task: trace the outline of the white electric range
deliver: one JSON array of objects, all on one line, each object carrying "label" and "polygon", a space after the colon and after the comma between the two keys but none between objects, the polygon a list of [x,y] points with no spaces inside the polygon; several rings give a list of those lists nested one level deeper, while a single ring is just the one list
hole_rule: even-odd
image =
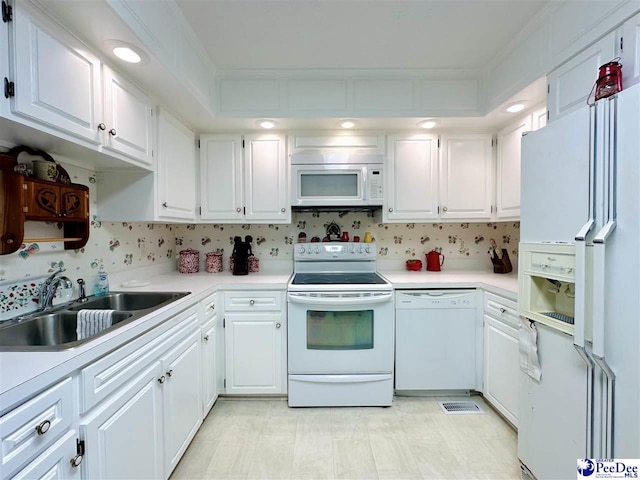
[{"label": "white electric range", "polygon": [[296,407],[327,406],[391,406],[393,394],[394,331],[393,322],[393,290],[391,284],[376,272],[376,249],[374,243],[330,242],[322,243],[296,244],[294,248],[294,275],[288,286],[288,378],[289,406]]}]

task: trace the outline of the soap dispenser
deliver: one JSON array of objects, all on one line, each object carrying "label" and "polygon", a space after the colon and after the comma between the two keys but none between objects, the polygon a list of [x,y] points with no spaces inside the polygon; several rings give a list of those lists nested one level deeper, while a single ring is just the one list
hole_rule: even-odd
[{"label": "soap dispenser", "polygon": [[98,296],[105,295],[109,293],[109,286],[108,275],[104,268],[104,264],[100,264],[98,271],[98,276],[97,281],[95,285],[94,294]]}]

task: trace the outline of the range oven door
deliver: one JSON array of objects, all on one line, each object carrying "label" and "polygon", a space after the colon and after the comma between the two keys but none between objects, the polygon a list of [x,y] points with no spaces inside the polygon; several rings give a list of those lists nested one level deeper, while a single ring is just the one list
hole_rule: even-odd
[{"label": "range oven door", "polygon": [[391,373],[393,369],[394,338],[392,292],[326,293],[288,292],[288,374],[333,374],[356,373]]}]

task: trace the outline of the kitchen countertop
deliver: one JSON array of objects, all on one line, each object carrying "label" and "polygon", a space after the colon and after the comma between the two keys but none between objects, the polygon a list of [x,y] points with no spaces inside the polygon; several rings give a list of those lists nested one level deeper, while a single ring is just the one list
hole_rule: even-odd
[{"label": "kitchen countertop", "polygon": [[456,270],[435,272],[398,270],[380,270],[379,272],[397,289],[449,288],[480,288],[506,297],[513,300],[517,300],[518,284],[517,272],[512,272],[508,274],[495,274],[489,270],[467,271]]},{"label": "kitchen countertop", "polygon": [[[0,352],[0,413],[14,404],[138,336],[161,324],[171,317],[202,300],[217,290],[256,290],[285,289],[291,276],[291,272],[275,273],[255,273],[245,276],[235,276],[228,272],[212,274],[204,272],[194,274],[180,274],[177,270],[147,277],[142,276],[137,279],[150,281],[150,286],[122,289],[119,281],[112,284],[112,291],[188,291],[190,294],[148,315],[77,347],[58,351],[28,351]],[[419,272],[383,270],[379,272],[398,289],[439,288],[481,288],[515,300],[517,293],[517,273],[498,275],[488,271],[461,271]]]}]

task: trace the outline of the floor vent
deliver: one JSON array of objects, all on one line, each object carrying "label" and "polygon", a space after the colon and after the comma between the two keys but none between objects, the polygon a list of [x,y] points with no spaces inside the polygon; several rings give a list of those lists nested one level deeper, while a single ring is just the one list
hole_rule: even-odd
[{"label": "floor vent", "polygon": [[449,415],[468,414],[483,414],[485,413],[475,402],[471,401],[442,401],[444,402],[437,402],[444,413]]}]

